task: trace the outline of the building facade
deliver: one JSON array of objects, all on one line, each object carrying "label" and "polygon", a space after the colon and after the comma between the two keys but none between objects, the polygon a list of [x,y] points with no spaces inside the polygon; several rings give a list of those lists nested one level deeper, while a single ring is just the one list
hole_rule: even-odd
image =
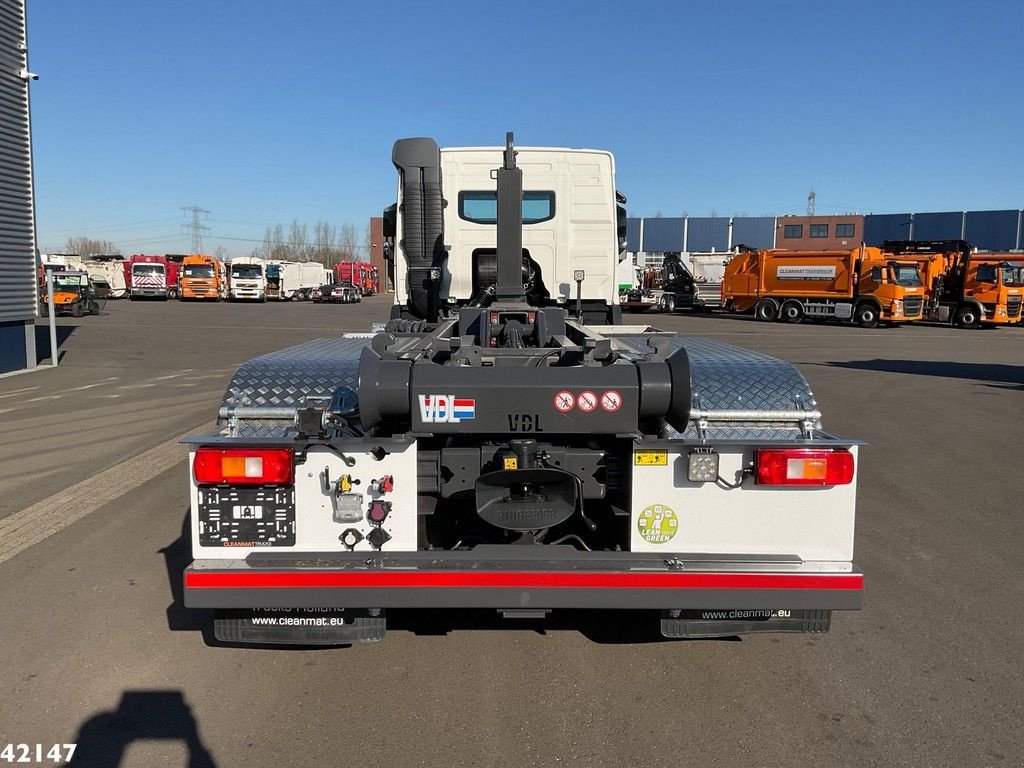
[{"label": "building facade", "polygon": [[28,69],[25,0],[0,0],[0,144],[0,374],[36,366],[35,332],[36,296],[35,258],[36,254],[29,93],[29,81],[33,78]]},{"label": "building facade", "polygon": [[859,215],[845,215],[843,216],[786,216],[776,219],[776,248],[790,250],[847,250],[857,247],[864,241],[864,217]]}]

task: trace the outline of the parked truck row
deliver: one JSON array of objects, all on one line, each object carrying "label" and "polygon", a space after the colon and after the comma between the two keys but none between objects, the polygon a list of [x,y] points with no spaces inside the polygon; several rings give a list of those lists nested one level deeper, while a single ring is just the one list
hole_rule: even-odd
[{"label": "parked truck row", "polygon": [[[638,275],[638,286],[622,294],[624,308],[672,311],[683,308],[709,310],[717,305],[727,312],[753,315],[757,320],[797,323],[807,320],[836,320],[870,328],[924,320],[968,328],[1021,323],[1024,282],[1024,253],[981,253],[962,240],[943,241],[887,241],[880,247],[862,246],[847,250],[795,251],[776,249],[739,249],[736,253],[716,255],[723,271],[717,283],[686,267],[678,254],[666,254],[661,267],[650,267]],[[718,303],[707,300],[713,286],[718,289]]]},{"label": "parked truck row", "polygon": [[129,258],[113,257],[86,259],[73,255],[49,254],[41,257],[39,271],[40,287],[46,271],[84,274],[95,296],[103,300],[111,298],[204,300],[221,301],[307,300],[342,292],[348,301],[379,293],[380,279],[378,269],[365,262],[345,261],[326,267],[321,263],[266,260],[255,257],[237,257],[228,263],[210,255],[134,255]]}]

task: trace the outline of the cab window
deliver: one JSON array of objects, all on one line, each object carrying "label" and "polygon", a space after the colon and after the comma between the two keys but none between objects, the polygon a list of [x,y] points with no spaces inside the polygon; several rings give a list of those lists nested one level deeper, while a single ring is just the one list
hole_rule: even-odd
[{"label": "cab window", "polygon": [[997,269],[996,265],[992,264],[983,264],[978,266],[976,276],[977,281],[981,282],[992,283],[998,282]]},{"label": "cab window", "polygon": [[[459,195],[459,216],[464,220],[480,224],[497,224],[497,191],[461,191]],[[555,214],[555,193],[544,191],[523,191],[522,218],[524,225],[535,224],[552,219]]]}]

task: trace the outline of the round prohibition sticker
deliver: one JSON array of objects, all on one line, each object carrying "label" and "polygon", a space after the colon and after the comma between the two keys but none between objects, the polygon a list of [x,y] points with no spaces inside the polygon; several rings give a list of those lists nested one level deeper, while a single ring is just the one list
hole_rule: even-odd
[{"label": "round prohibition sticker", "polygon": [[653,504],[644,508],[639,515],[637,524],[639,535],[649,544],[663,544],[669,542],[677,532],[679,523],[678,518],[672,508],[661,504]]}]

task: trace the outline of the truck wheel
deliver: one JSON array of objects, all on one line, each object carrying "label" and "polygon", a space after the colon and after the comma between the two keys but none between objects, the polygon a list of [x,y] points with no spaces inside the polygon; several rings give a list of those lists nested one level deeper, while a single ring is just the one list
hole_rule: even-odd
[{"label": "truck wheel", "polygon": [[84,311],[83,306],[81,301],[78,301],[73,304],[71,309],[71,313],[73,317],[80,318],[84,315]]},{"label": "truck wheel", "polygon": [[754,315],[757,320],[769,322],[774,321],[778,315],[778,305],[776,301],[770,298],[766,298],[758,301],[754,308]]},{"label": "truck wheel", "polygon": [[802,321],[804,313],[802,305],[796,301],[788,301],[781,307],[781,319],[785,322],[791,324],[797,324]]},{"label": "truck wheel", "polygon": [[666,296],[665,299],[666,312],[671,313],[675,311],[675,301],[674,296]]},{"label": "truck wheel", "polygon": [[866,302],[859,305],[854,312],[854,322],[864,328],[875,328],[878,324],[878,310],[872,303]]},{"label": "truck wheel", "polygon": [[979,314],[975,307],[971,305],[964,305],[958,309],[954,317],[953,324],[958,327],[963,328],[976,328],[979,324]]},{"label": "truck wheel", "polygon": [[42,317],[49,317],[49,305],[47,301],[40,301],[40,312]]}]

